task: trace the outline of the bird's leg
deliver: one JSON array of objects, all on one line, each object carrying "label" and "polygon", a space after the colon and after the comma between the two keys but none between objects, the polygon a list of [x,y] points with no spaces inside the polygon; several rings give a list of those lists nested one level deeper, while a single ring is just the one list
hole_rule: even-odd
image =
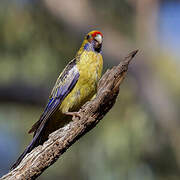
[{"label": "bird's leg", "polygon": [[72,116],[72,120],[73,120],[77,117],[81,118],[82,117],[79,112],[68,112],[64,113],[65,115]]}]

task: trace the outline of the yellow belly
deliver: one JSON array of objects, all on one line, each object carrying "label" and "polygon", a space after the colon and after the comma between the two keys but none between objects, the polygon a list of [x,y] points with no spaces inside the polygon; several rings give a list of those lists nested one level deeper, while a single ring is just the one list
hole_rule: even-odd
[{"label": "yellow belly", "polygon": [[80,76],[78,80],[78,81],[73,89],[64,100],[61,105],[60,108],[60,110],[62,113],[70,111],[78,111],[81,106],[86,102],[90,100],[96,93],[97,89],[97,84],[101,76],[103,64],[103,60],[101,54],[99,54],[92,52],[88,52],[86,51],[82,53],[82,54],[79,61],[78,60],[77,65],[79,72]]},{"label": "yellow belly", "polygon": [[83,104],[91,99],[96,93],[97,87],[97,83],[101,76],[101,75],[103,64],[102,55],[91,52],[84,52],[81,56],[80,60],[77,62],[77,66],[80,74],[79,78],[75,86],[71,92],[69,93],[60,106],[59,111],[56,111],[51,118],[47,123],[45,127],[44,132],[41,137],[42,141],[45,141],[50,133],[62,127],[73,119],[71,118],[73,117],[67,116],[63,113],[68,112],[78,111]]}]

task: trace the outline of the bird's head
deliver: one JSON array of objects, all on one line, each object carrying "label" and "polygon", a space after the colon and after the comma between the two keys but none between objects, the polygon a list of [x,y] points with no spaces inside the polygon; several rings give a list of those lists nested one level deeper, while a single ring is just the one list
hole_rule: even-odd
[{"label": "bird's head", "polygon": [[89,32],[85,37],[83,45],[85,50],[90,51],[88,50],[92,50],[98,53],[100,53],[102,48],[103,36],[103,34],[99,31],[96,30]]}]

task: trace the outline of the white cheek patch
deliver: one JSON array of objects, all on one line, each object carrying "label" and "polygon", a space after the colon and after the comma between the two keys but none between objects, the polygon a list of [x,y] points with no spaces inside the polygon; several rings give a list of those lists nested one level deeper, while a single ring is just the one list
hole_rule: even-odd
[{"label": "white cheek patch", "polygon": [[98,33],[95,37],[95,39],[100,45],[102,43],[103,39],[101,35],[99,34]]}]

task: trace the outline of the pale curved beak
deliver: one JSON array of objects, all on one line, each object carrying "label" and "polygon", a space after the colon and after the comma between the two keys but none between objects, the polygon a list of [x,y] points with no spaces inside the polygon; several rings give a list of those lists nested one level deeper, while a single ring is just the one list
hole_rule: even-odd
[{"label": "pale curved beak", "polygon": [[100,34],[97,34],[94,39],[100,44],[102,44],[103,38]]}]

